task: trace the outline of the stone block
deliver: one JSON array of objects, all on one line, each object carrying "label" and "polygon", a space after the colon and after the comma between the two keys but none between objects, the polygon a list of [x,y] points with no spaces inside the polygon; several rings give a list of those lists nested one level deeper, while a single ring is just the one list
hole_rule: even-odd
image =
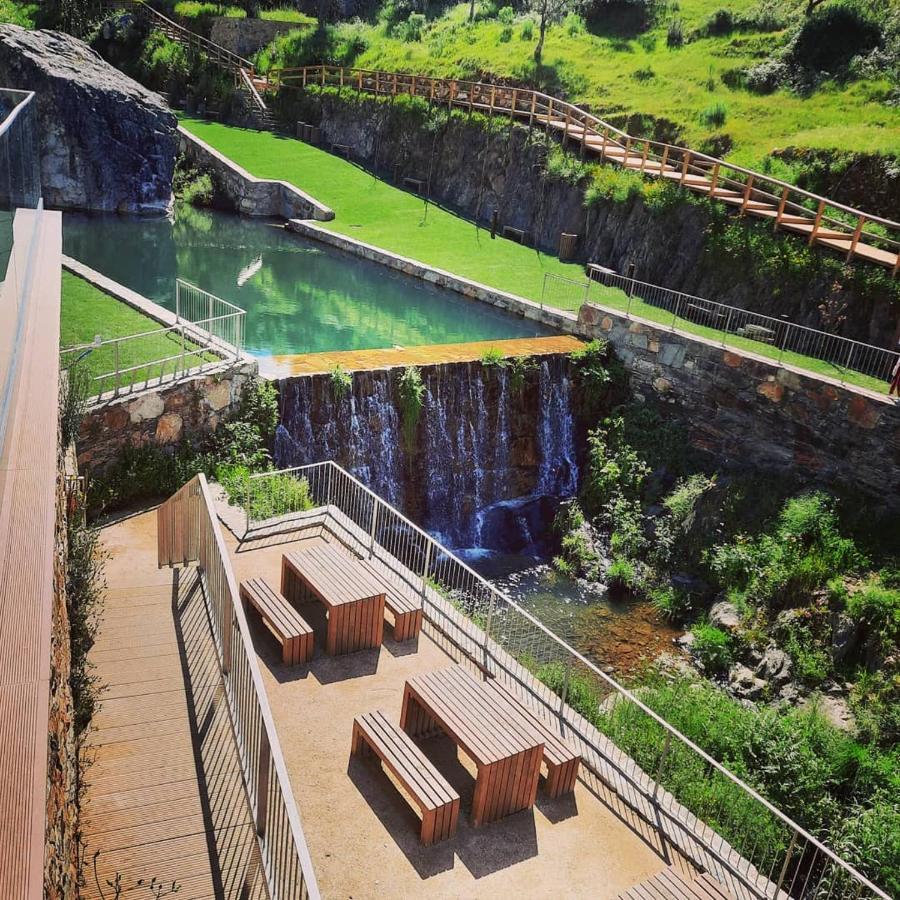
[{"label": "stone block", "polygon": [[145,421],[158,418],[164,411],[164,402],[160,394],[155,392],[146,394],[131,403],[129,410],[130,418],[131,422],[136,424]]},{"label": "stone block", "polygon": [[156,443],[165,445],[177,442],[181,436],[183,424],[182,418],[176,413],[166,413],[158,420],[154,436]]},{"label": "stone block", "polygon": [[216,411],[221,411],[231,403],[231,385],[229,381],[225,380],[214,381],[210,379],[204,384],[203,393],[206,402],[210,408]]},{"label": "stone block", "polygon": [[[686,349],[683,344],[663,343],[660,348],[659,355],[659,361],[661,365],[674,368],[681,368],[685,363],[685,353]],[[690,368],[694,367],[692,362]]]},{"label": "stone block", "polygon": [[757,393],[774,403],[780,403],[784,394],[784,386],[774,381],[767,381],[758,385],[757,389]]},{"label": "stone block", "polygon": [[848,405],[848,419],[855,425],[867,429],[871,429],[876,427],[881,417],[879,409],[876,407],[876,403],[859,394],[853,394]]},{"label": "stone block", "polygon": [[737,369],[742,367],[745,357],[727,350],[723,351],[722,358],[726,366]]},{"label": "stone block", "polygon": [[628,344],[640,350],[646,350],[648,347],[648,339],[646,334],[640,333],[631,333],[628,338]]}]

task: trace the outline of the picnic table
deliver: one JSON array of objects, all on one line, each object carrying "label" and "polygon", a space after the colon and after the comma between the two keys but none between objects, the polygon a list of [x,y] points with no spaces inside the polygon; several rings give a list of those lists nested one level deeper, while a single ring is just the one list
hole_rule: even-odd
[{"label": "picnic table", "polygon": [[315,598],[327,608],[327,632],[325,652],[330,655],[344,654],[381,645],[383,633],[385,600],[385,589],[360,559],[332,543],[317,543],[313,548],[285,553],[282,558],[281,593],[293,604]]},{"label": "picnic table", "polygon": [[544,750],[544,738],[532,722],[512,705],[460,667],[455,667],[417,675],[406,681],[400,725],[411,737],[425,737],[444,732],[476,763],[477,773],[471,816],[475,826],[492,822],[518,811],[532,807],[535,802]]}]

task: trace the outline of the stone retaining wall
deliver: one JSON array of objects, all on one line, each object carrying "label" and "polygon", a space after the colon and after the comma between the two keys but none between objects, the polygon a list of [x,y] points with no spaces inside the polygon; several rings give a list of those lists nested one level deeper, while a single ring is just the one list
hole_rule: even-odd
[{"label": "stone retaining wall", "polygon": [[197,166],[210,171],[220,188],[238,212],[250,216],[327,220],[335,218],[331,209],[289,183],[256,178],[200,139],[179,127],[179,152]]},{"label": "stone retaining wall", "polygon": [[792,473],[814,484],[852,486],[888,507],[900,509],[900,406],[888,398],[789,368],[642,320],[630,319],[595,304],[583,305],[577,323],[583,336],[607,338],[628,370],[632,392],[667,409],[687,423],[691,445],[712,455],[720,465]]},{"label": "stone retaining wall", "polygon": [[305,27],[297,23],[243,18],[216,17],[212,20],[210,38],[213,42],[238,55],[247,59],[269,43],[279,34]]},{"label": "stone retaining wall", "polygon": [[256,363],[243,362],[210,374],[202,374],[171,384],[154,387],[139,393],[105,402],[91,409],[83,421],[78,440],[78,466],[96,476],[118,460],[126,447],[173,447],[186,440],[196,442],[215,430],[221,421],[237,409],[245,384],[257,373]]}]

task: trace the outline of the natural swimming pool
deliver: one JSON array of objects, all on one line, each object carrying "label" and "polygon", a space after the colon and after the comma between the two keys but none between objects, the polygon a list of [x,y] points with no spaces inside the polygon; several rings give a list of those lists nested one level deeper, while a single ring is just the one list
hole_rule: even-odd
[{"label": "natural swimming pool", "polygon": [[259,358],[324,351],[368,349],[532,337],[553,333],[542,325],[515,316],[290,233],[277,224],[182,206],[173,219],[70,214],[64,217],[64,253],[166,307],[174,309],[174,280],[178,276],[246,309],[245,348]]}]

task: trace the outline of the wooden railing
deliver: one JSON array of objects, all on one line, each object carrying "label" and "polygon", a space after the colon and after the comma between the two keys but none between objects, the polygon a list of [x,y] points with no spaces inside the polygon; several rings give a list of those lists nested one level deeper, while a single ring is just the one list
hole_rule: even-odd
[{"label": "wooden railing", "polygon": [[159,566],[198,564],[202,579],[249,805],[254,819],[269,895],[274,900],[316,900],[320,897],[310,857],[243,608],[239,599],[236,581],[204,474],[197,475],[157,510]]},{"label": "wooden railing", "polygon": [[582,155],[592,154],[649,177],[661,177],[735,208],[741,214],[768,219],[775,229],[804,235],[810,245],[820,245],[845,255],[847,261],[859,258],[887,267],[896,275],[900,269],[900,223],[828,199],[781,180],[685,147],[632,136],[575,105],[543,93],[525,88],[408,74],[320,65],[269,71],[266,89],[304,88],[310,85],[345,87],[380,96],[412,95],[434,103],[518,119],[562,134],[563,142],[576,147]]}]

